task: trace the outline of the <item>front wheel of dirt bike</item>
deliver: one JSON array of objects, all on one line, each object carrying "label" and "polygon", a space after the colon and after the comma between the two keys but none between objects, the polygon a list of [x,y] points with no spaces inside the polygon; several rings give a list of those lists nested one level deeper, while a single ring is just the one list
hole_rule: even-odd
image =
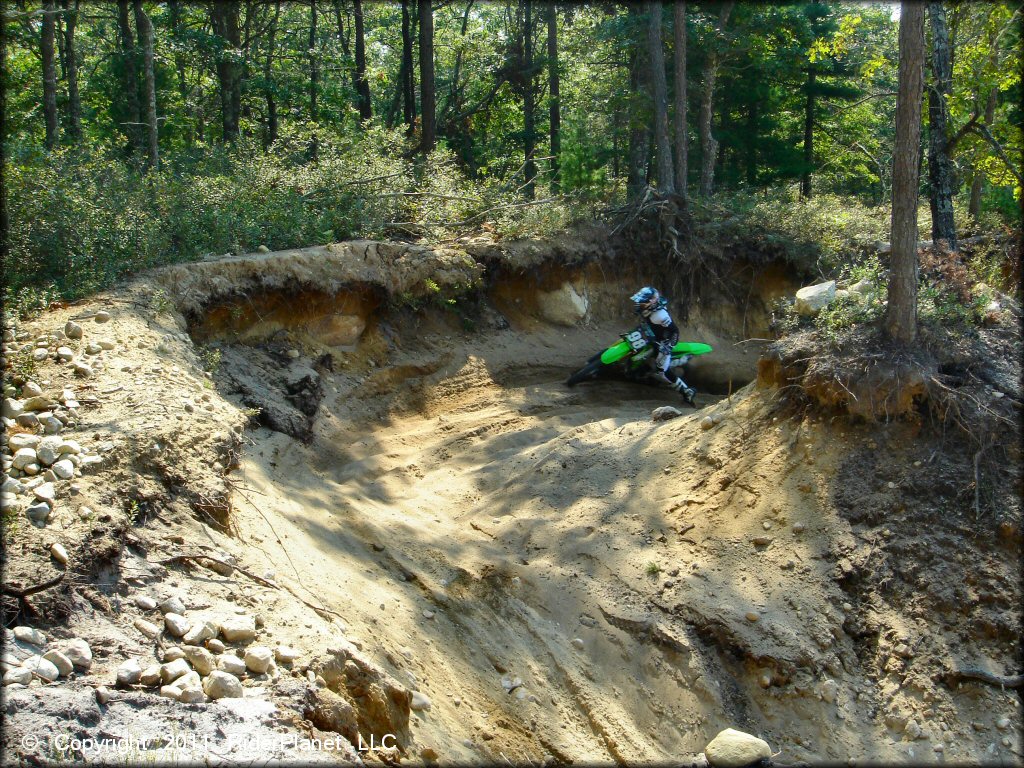
[{"label": "front wheel of dirt bike", "polygon": [[600,360],[596,360],[590,362],[582,368],[570,376],[565,382],[568,387],[572,387],[577,384],[595,377],[603,365]]}]

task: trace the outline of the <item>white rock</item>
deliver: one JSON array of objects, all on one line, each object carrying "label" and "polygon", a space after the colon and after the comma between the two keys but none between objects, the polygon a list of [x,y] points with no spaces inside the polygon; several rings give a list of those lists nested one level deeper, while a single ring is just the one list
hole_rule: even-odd
[{"label": "white rock", "polygon": [[157,625],[142,618],[136,618],[134,621],[134,626],[145,635],[150,638],[154,638],[160,634],[160,629]]},{"label": "white rock", "polygon": [[220,640],[216,638],[212,638],[206,642],[206,648],[216,655],[222,654],[225,652],[226,648],[225,644]]},{"label": "white rock", "polygon": [[180,699],[182,691],[177,685],[163,685],[160,690],[159,696],[177,701]]},{"label": "white rock", "polygon": [[904,730],[905,735],[911,740],[916,740],[920,738],[923,732],[921,726],[914,719],[910,719],[907,723]]},{"label": "white rock", "polygon": [[160,684],[161,680],[161,664],[153,664],[143,670],[139,683],[146,687],[154,687]]},{"label": "white rock", "polygon": [[83,672],[88,671],[91,667],[93,655],[87,642],[83,639],[76,638],[68,642],[64,650],[65,655],[69,658],[75,668]]},{"label": "white rock", "polygon": [[179,659],[186,658],[186,654],[182,648],[176,646],[172,646],[163,651],[163,662],[167,663]]},{"label": "white rock", "polygon": [[97,343],[100,347],[105,350],[113,350],[116,346],[114,341],[110,339],[106,338],[100,338]]},{"label": "white rock", "polygon": [[138,660],[131,658],[126,661],[117,669],[116,676],[116,684],[121,687],[137,684],[141,678],[142,670]]},{"label": "white rock", "polygon": [[189,664],[184,658],[179,658],[161,665],[161,678],[165,684],[173,682],[184,675],[191,671]]},{"label": "white rock", "polygon": [[182,637],[188,632],[191,626],[189,620],[180,614],[174,613],[167,613],[164,617],[165,625],[168,632],[175,637]]},{"label": "white rock", "polygon": [[134,601],[137,607],[144,611],[151,611],[156,608],[157,604],[154,599],[146,595],[139,594],[134,597]]},{"label": "white rock", "polygon": [[16,626],[13,631],[14,636],[17,640],[37,646],[42,647],[46,645],[46,636],[41,630],[26,626]]},{"label": "white rock", "polygon": [[52,469],[57,478],[63,480],[71,480],[74,476],[74,464],[68,459],[63,459],[53,463]]},{"label": "white rock", "polygon": [[870,280],[864,278],[851,285],[848,289],[850,293],[862,296],[869,296],[875,292],[874,286]]},{"label": "white rock", "polygon": [[269,648],[262,646],[255,646],[247,649],[244,660],[246,668],[257,674],[262,674],[267,671],[273,659],[273,654]]},{"label": "white rock", "polygon": [[57,356],[60,360],[67,362],[73,358],[74,354],[73,350],[66,346],[59,346],[56,352]]},{"label": "white rock", "polygon": [[298,659],[301,655],[299,651],[293,648],[286,646],[278,646],[274,653],[275,659],[278,663],[287,664],[292,663]]},{"label": "white rock", "polygon": [[9,398],[4,398],[2,406],[2,416],[12,419],[15,419],[25,411],[23,402],[17,399],[8,397]]},{"label": "white rock", "polygon": [[410,705],[411,710],[416,711],[429,711],[432,706],[432,702],[426,695],[419,691],[412,691],[412,699]]},{"label": "white rock", "polygon": [[76,440],[62,440],[58,448],[58,454],[68,454],[79,455],[84,451],[81,446]]},{"label": "white rock", "polygon": [[220,629],[224,639],[230,642],[248,642],[254,640],[256,635],[255,619],[250,615],[242,615],[240,616],[232,616],[221,621]]},{"label": "white rock", "polygon": [[585,318],[589,310],[589,302],[585,291],[582,295],[571,282],[566,281],[555,291],[537,291],[536,296],[539,312],[547,321],[558,325],[573,326]]},{"label": "white rock", "polygon": [[104,686],[100,686],[95,689],[95,697],[98,704],[103,705],[107,704],[110,700],[112,695],[110,690]]},{"label": "white rock", "polygon": [[64,331],[67,338],[72,339],[81,339],[83,335],[83,331],[81,326],[73,321],[68,321],[65,326]]},{"label": "white rock", "polygon": [[198,646],[187,645],[182,648],[186,658],[198,673],[205,676],[214,670],[216,666],[216,660],[213,654],[208,650]]},{"label": "white rock", "polygon": [[93,370],[90,365],[80,360],[72,360],[70,363],[76,375],[83,378],[87,378],[92,376]]},{"label": "white rock", "polygon": [[27,517],[34,523],[38,525],[44,525],[49,518],[52,511],[50,504],[43,502],[39,502],[28,507],[25,512]]},{"label": "white rock", "polygon": [[44,394],[42,388],[35,381],[27,381],[22,387],[21,394],[23,398],[36,397],[40,397]]},{"label": "white rock", "polygon": [[43,656],[43,658],[53,664],[56,668],[60,677],[67,677],[73,671],[74,666],[69,658],[63,653],[57,650],[48,650]]},{"label": "white rock", "polygon": [[36,451],[32,448],[25,447],[16,451],[13,458],[12,468],[22,470],[27,466],[37,461]]},{"label": "white rock", "polygon": [[838,686],[836,682],[832,680],[823,680],[818,687],[818,691],[822,699],[827,703],[835,703],[838,693]]},{"label": "white rock", "polygon": [[206,621],[201,621],[192,625],[189,631],[183,636],[183,642],[189,645],[199,645],[208,640],[215,638],[218,631],[215,625]]},{"label": "white rock", "polygon": [[199,673],[193,670],[181,676],[174,681],[174,684],[183,689],[190,687],[201,687],[202,683]]},{"label": "white rock", "polygon": [[796,296],[795,308],[798,314],[805,316],[811,316],[815,315],[836,298],[836,283],[835,280],[801,288],[797,291]]},{"label": "white rock", "polygon": [[46,502],[53,503],[55,499],[55,488],[52,482],[44,482],[33,489],[33,493],[38,500]]},{"label": "white rock", "polygon": [[43,438],[36,447],[36,453],[39,461],[46,466],[52,465],[59,457],[59,447],[63,441],[60,437],[51,435]]},{"label": "white rock", "polygon": [[108,322],[112,318],[109,312],[101,310],[94,316],[95,323],[104,323]]},{"label": "white rock", "polygon": [[[9,436],[9,446],[10,450],[16,452],[24,448],[29,448],[34,449],[42,439],[37,435],[18,433]],[[33,461],[35,460],[33,455]]]},{"label": "white rock", "polygon": [[3,685],[5,686],[17,683],[18,684],[28,686],[32,679],[32,671],[24,667],[18,667],[7,670],[3,676]]},{"label": "white rock", "polygon": [[219,670],[238,676],[244,675],[246,670],[246,665],[244,661],[233,654],[226,653],[217,657],[217,666]]},{"label": "white rock", "polygon": [[165,614],[172,613],[182,615],[186,612],[186,607],[183,601],[177,597],[171,597],[166,599],[159,604],[160,611]]},{"label": "white rock", "polygon": [[178,699],[180,703],[191,704],[204,703],[209,699],[201,686],[190,686],[182,689]]},{"label": "white rock", "polygon": [[241,683],[238,678],[227,672],[218,670],[211,673],[203,682],[203,690],[211,699],[230,698],[239,698],[243,696],[243,689]]},{"label": "white rock", "polygon": [[729,728],[722,731],[705,747],[704,753],[710,765],[716,768],[740,768],[764,759],[769,759],[772,753],[768,744],[764,740],[743,732]]},{"label": "white rock", "polygon": [[570,642],[575,648],[579,649],[583,649],[585,646],[585,642],[580,638],[575,638]]},{"label": "white rock", "polygon": [[53,544],[50,549],[51,556],[59,563],[63,565],[66,565],[68,561],[68,554],[63,545],[58,542]]}]

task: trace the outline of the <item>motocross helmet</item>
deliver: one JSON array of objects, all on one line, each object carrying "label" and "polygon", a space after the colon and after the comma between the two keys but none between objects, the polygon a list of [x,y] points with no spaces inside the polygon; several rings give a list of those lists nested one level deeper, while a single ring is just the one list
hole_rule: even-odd
[{"label": "motocross helmet", "polygon": [[661,303],[661,294],[654,288],[649,286],[645,286],[629,298],[634,303],[636,311],[646,316],[658,308]]}]

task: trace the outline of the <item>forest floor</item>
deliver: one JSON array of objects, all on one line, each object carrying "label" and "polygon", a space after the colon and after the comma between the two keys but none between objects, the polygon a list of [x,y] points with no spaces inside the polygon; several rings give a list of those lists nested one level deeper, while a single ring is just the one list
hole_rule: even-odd
[{"label": "forest floor", "polygon": [[[651,420],[654,408],[680,404],[675,393],[614,380],[564,387],[565,377],[630,324],[611,309],[574,326],[552,323],[527,302],[487,301],[472,331],[441,308],[371,318],[359,344],[329,355],[307,336],[269,327],[262,339],[240,339],[240,316],[221,313],[220,334],[193,310],[189,324],[172,306],[188,266],[145,275],[120,291],[49,312],[18,327],[19,345],[58,344],[69,319],[84,328],[74,352],[91,363],[88,378],[49,355],[31,375],[58,411],[70,414],[59,435],[77,441],[84,457],[71,480],[54,479],[53,511],[46,526],[33,526],[23,514],[39,484],[29,474],[10,497],[18,521],[5,525],[5,585],[21,590],[64,573],[60,584],[5,606],[5,626],[30,625],[45,631],[47,650],[84,639],[93,663],[56,682],[5,685],[4,761],[111,760],[114,747],[84,739],[131,739],[129,758],[165,761],[391,760],[395,745],[414,763],[699,763],[704,745],[726,727],[765,738],[779,762],[1021,763],[1021,704],[1014,690],[950,675],[966,668],[1003,676],[1020,674],[1020,506],[972,509],[977,472],[968,441],[925,419],[867,424],[784,402],[784,392],[751,384],[759,355],[734,328],[694,324],[682,336],[714,343],[713,364],[736,372],[736,386],[698,395],[698,407],[668,421]],[[143,670],[173,658],[182,642],[155,604],[177,597],[191,627],[252,623],[240,639],[200,640],[217,655],[269,647],[277,662],[242,674],[244,696],[184,704],[117,673],[132,658]],[[290,261],[272,253],[195,266],[194,282],[230,284],[247,265]],[[42,649],[5,630],[5,650],[20,659]],[[983,331],[1020,350],[1016,320]],[[1015,392],[988,392],[992,407],[1021,399],[1018,357]],[[607,295],[627,296],[629,286],[608,279]],[[56,542],[68,553],[65,567],[50,554]]]}]

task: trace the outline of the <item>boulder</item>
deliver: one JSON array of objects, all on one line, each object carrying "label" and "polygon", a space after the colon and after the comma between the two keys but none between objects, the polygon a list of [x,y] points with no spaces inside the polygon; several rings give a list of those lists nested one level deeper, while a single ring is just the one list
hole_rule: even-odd
[{"label": "boulder", "polygon": [[168,632],[175,637],[182,637],[188,632],[191,627],[189,620],[180,614],[174,613],[167,613],[164,617],[165,625]]},{"label": "boulder", "polygon": [[139,663],[136,659],[132,658],[123,663],[117,670],[116,675],[116,682],[117,686],[122,687],[133,685],[139,682],[142,674],[142,670]]},{"label": "boulder", "polygon": [[28,686],[32,679],[32,671],[23,667],[18,667],[7,670],[3,676],[3,686],[14,684],[18,684]]},{"label": "boulder", "polygon": [[751,765],[765,759],[771,759],[771,750],[769,746],[764,740],[743,732],[729,728],[722,731],[706,746],[704,752],[709,764],[715,768],[740,768]]},{"label": "boulder", "polygon": [[227,642],[249,642],[255,639],[256,635],[255,619],[250,615],[241,615],[239,616],[233,616],[223,620],[220,627],[221,633]]},{"label": "boulder", "polygon": [[58,679],[60,675],[59,671],[55,664],[41,656],[31,656],[23,662],[22,667],[29,670],[33,674],[47,682],[52,682]]},{"label": "boulder", "polygon": [[310,324],[308,331],[309,335],[326,346],[351,346],[356,344],[359,340],[366,327],[366,321],[358,315],[332,314],[321,318]]},{"label": "boulder", "polygon": [[161,665],[161,679],[166,684],[173,682],[184,675],[188,674],[191,670],[187,661],[183,658],[179,658]]},{"label": "boulder", "polygon": [[74,666],[69,658],[63,653],[57,650],[48,650],[43,656],[43,658],[53,664],[57,669],[60,677],[67,677],[73,671]]},{"label": "boulder", "polygon": [[246,665],[244,661],[233,654],[223,654],[217,658],[217,666],[219,670],[224,671],[236,676],[241,676],[245,674],[246,670]]},{"label": "boulder", "polygon": [[191,628],[183,637],[183,642],[188,645],[197,646],[208,640],[215,638],[217,634],[217,627],[211,623],[206,621],[201,621],[194,624]]},{"label": "boulder", "polygon": [[230,673],[218,670],[211,673],[203,682],[203,689],[207,696],[212,699],[229,698],[241,698],[243,695],[243,689],[240,680]]},{"label": "boulder", "polygon": [[540,291],[537,295],[538,306],[541,316],[549,322],[564,326],[574,326],[585,318],[589,310],[589,302],[586,296],[580,294],[570,282],[564,282],[559,288],[553,291]]},{"label": "boulder", "polygon": [[65,655],[69,658],[75,669],[86,673],[91,667],[92,661],[92,655],[91,648],[85,640],[76,638],[68,642],[64,650]]},{"label": "boulder", "polygon": [[814,316],[835,299],[836,295],[836,281],[829,281],[799,289],[796,294],[795,308],[798,314],[805,316]]},{"label": "boulder", "polygon": [[185,657],[199,674],[204,675],[210,674],[214,669],[216,665],[216,660],[212,653],[206,649],[198,646],[186,645],[183,649]]},{"label": "boulder", "polygon": [[255,646],[247,649],[244,660],[247,669],[257,674],[262,674],[266,672],[273,660],[273,654],[269,648],[261,646]]},{"label": "boulder", "polygon": [[19,641],[40,647],[45,646],[47,641],[44,633],[37,629],[26,626],[16,626],[13,631],[15,639]]}]

